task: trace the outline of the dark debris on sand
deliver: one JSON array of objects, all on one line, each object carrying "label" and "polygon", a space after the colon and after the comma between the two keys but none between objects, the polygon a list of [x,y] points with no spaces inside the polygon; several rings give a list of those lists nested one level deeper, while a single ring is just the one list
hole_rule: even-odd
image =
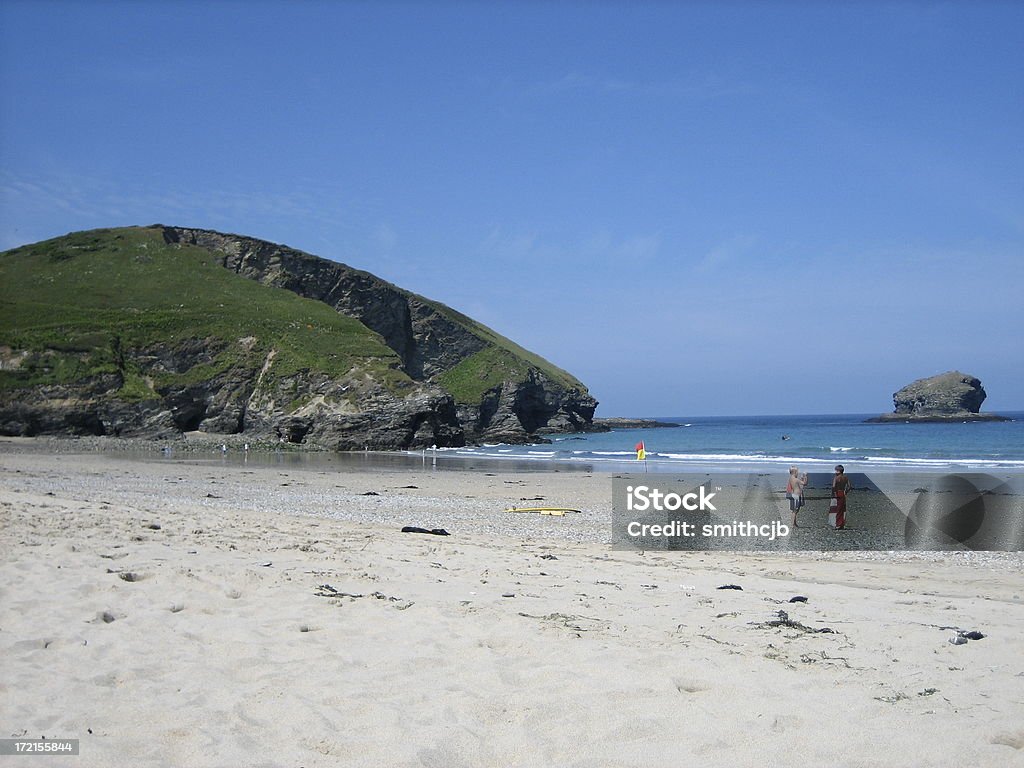
[{"label": "dark debris on sand", "polygon": [[790,618],[787,612],[780,609],[777,613],[777,618],[763,623],[755,624],[761,628],[773,628],[784,627],[798,630],[810,633],[819,633],[836,634],[835,630],[828,627],[815,628],[807,626],[800,622]]}]

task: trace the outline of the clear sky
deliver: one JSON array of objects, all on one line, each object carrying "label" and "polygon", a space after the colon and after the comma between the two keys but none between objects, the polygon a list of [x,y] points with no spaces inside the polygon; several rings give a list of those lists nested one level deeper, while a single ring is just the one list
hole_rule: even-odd
[{"label": "clear sky", "polygon": [[724,2],[457,2],[0,2],[0,249],[87,228],[161,222],[258,236],[351,264],[466,312],[580,377],[602,403],[599,415],[711,415],[889,411],[892,391],[916,378],[956,368],[981,377],[990,395],[983,410],[1024,410],[1024,4],[1011,2]]}]

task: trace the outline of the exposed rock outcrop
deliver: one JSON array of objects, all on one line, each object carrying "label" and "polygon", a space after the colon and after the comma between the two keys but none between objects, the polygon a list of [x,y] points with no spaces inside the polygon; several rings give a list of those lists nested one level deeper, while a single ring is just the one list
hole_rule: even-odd
[{"label": "exposed rock outcrop", "polygon": [[[195,431],[219,435],[239,434],[346,450],[458,446],[471,442],[541,442],[545,433],[589,430],[597,403],[578,380],[458,312],[361,271],[281,245],[210,230],[156,226],[77,233],[2,253],[0,303],[10,318],[0,330],[0,435],[104,435],[163,438]],[[14,274],[33,290],[11,290]],[[282,289],[319,305],[271,289]]]},{"label": "exposed rock outcrop", "polygon": [[992,414],[980,414],[980,408],[987,396],[979,378],[957,371],[951,371],[938,375],[917,380],[893,394],[894,412],[870,419],[871,422],[914,421],[1005,421],[1004,417]]},{"label": "exposed rock outcrop", "polygon": [[608,417],[606,418],[594,419],[594,428],[603,431],[608,431],[618,429],[635,429],[668,428],[680,427],[684,426],[678,423],[661,421],[653,419],[630,418],[624,417]]},{"label": "exposed rock outcrop", "polygon": [[[223,266],[239,275],[270,286],[284,288],[306,298],[318,300],[347,315],[354,317],[378,334],[401,359],[403,369],[413,380],[431,383],[475,353],[491,345],[490,332],[456,311],[400,288],[369,273],[283,246],[252,238],[199,229],[161,227],[165,242],[194,245],[221,253]],[[459,403],[456,417],[467,441],[521,443],[533,441],[543,434],[590,430],[597,402],[577,381],[568,386],[533,366],[524,377],[504,381],[488,390],[478,402]]]},{"label": "exposed rock outcrop", "polygon": [[[155,386],[151,398],[124,400],[119,395],[125,383],[123,371],[66,383],[22,389],[16,401],[0,397],[0,434],[25,436],[44,435],[105,435],[123,437],[168,438],[195,431],[213,434],[246,434],[293,443],[309,443],[336,450],[389,449],[465,445],[465,434],[457,419],[453,398],[442,390],[425,384],[404,397],[359,373],[352,377],[335,378],[306,370],[282,379],[264,379],[260,374],[266,360],[234,350],[238,363],[218,374],[187,385]],[[222,342],[214,340],[187,340],[179,349],[165,343],[141,350],[124,350],[124,364],[146,379],[155,380],[168,370],[187,371],[222,352]]]},{"label": "exposed rock outcrop", "polygon": [[542,435],[559,433],[593,431],[592,418],[597,402],[579,390],[556,387],[539,371],[531,370],[524,382],[509,381],[487,390],[478,405],[460,405],[458,409],[459,420],[471,442],[502,443],[548,442]]}]

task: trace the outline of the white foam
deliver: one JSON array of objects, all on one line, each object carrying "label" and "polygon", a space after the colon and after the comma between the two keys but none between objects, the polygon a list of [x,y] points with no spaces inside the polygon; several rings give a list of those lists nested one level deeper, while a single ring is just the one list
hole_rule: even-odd
[{"label": "white foam", "polygon": [[[869,467],[892,469],[904,468],[925,470],[968,469],[988,470],[993,469],[1024,470],[1024,460],[989,457],[983,458],[930,458],[875,456],[863,456],[860,451],[883,450],[879,449],[832,446],[831,451],[843,454],[848,471],[859,465],[865,469]],[[545,462],[550,461],[582,462],[607,465],[636,465],[636,451],[542,450],[528,447],[486,446],[487,447],[441,448],[436,450],[466,457]],[[712,465],[728,467],[763,467],[795,464],[814,469],[833,466],[835,460],[825,457],[791,456],[768,455],[762,452],[752,453],[705,453],[647,452],[647,458],[651,464],[663,470],[681,464]],[[410,452],[420,456],[420,451]]]},{"label": "white foam", "polygon": [[674,460],[687,461],[719,461],[723,460],[744,462],[749,461],[763,461],[771,458],[762,453],[756,454],[691,454],[669,453],[658,453],[657,456]]},{"label": "white foam", "polygon": [[897,466],[901,465],[939,468],[948,467],[991,468],[1024,468],[1024,461],[1020,460],[986,459],[957,458],[947,459],[877,457],[863,457],[863,461],[874,464]]}]

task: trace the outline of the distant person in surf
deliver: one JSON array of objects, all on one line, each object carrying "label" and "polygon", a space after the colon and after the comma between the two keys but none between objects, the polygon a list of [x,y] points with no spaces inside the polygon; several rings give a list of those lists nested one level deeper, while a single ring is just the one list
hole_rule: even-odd
[{"label": "distant person in surf", "polygon": [[835,529],[840,530],[845,528],[847,506],[846,501],[847,494],[851,488],[851,484],[849,479],[845,474],[845,470],[842,464],[835,467],[835,474],[832,483],[832,494],[833,504],[830,508],[830,512],[834,512],[836,516],[835,521]]},{"label": "distant person in surf", "polygon": [[799,510],[804,504],[804,500],[803,491],[807,481],[806,474],[800,475],[798,466],[794,465],[790,467],[786,491],[786,497],[789,501],[792,515],[792,525],[794,528],[799,527],[797,524],[797,515]]}]

